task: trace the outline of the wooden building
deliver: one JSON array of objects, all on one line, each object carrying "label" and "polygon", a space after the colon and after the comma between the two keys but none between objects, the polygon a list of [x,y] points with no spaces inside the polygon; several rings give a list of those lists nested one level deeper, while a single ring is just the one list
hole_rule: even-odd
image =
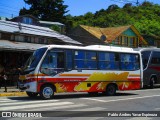
[{"label": "wooden building", "polygon": [[138,30],[132,25],[116,27],[103,28],[93,27],[82,25],[79,26],[75,28],[69,33],[67,35],[76,40],[84,44],[85,45],[102,44],[114,45],[118,46],[135,47],[143,46],[147,46],[147,42],[144,39],[140,34]]}]

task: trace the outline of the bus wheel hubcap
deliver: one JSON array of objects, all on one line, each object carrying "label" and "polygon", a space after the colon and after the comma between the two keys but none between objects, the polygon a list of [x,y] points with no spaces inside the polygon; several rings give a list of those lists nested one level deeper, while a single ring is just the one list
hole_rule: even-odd
[{"label": "bus wheel hubcap", "polygon": [[53,95],[53,91],[51,87],[45,87],[43,90],[43,95],[45,98],[49,98]]}]

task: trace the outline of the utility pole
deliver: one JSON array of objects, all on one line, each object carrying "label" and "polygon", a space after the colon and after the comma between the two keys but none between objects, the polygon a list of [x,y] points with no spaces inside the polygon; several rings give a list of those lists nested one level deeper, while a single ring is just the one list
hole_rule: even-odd
[{"label": "utility pole", "polygon": [[137,0],[137,3],[136,1],[137,7],[139,5],[139,1]]},{"label": "utility pole", "polygon": [[11,16],[12,19],[14,17],[12,13]]}]

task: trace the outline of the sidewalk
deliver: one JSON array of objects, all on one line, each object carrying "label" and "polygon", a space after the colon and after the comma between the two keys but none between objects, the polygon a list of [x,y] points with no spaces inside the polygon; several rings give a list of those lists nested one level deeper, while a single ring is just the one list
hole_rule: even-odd
[{"label": "sidewalk", "polygon": [[3,87],[0,88],[0,97],[7,96],[26,96],[26,93],[22,91],[19,90],[19,88],[18,90],[16,86],[12,86],[14,87],[7,87],[7,92],[3,92],[5,91],[5,88]]}]

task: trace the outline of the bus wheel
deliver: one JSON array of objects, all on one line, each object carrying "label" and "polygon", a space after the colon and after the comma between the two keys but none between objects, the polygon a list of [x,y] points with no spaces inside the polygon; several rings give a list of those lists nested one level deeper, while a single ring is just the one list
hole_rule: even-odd
[{"label": "bus wheel", "polygon": [[30,97],[35,97],[39,94],[38,93],[30,92],[26,92],[26,94]]},{"label": "bus wheel", "polygon": [[150,82],[150,88],[153,89],[154,87],[154,82],[155,84],[156,77],[151,77]]},{"label": "bus wheel", "polygon": [[115,95],[116,91],[116,85],[112,84],[109,84],[106,89],[106,93],[108,96],[112,96]]},{"label": "bus wheel", "polygon": [[40,91],[40,95],[42,99],[49,99],[53,98],[54,94],[54,90],[52,86],[50,85],[46,85],[42,86],[42,87]]}]

